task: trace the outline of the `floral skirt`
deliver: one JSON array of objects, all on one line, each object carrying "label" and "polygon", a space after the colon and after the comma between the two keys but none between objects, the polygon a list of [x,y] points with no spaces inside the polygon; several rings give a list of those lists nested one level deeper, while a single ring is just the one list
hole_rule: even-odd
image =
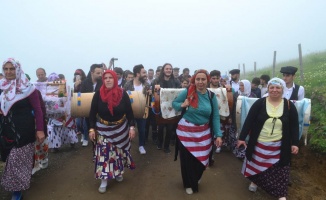
[{"label": "floral skirt", "polygon": [[35,149],[35,143],[31,143],[19,148],[14,147],[10,152],[6,161],[6,165],[1,179],[1,186],[7,191],[13,192],[14,191],[20,191],[28,189],[30,186],[30,182],[32,173],[33,163],[33,157]]},{"label": "floral skirt", "polygon": [[95,178],[98,179],[115,179],[116,176],[121,176],[124,172],[124,167],[128,167],[130,169],[135,169],[135,164],[128,150],[121,149],[109,142],[108,137],[106,136],[98,135],[97,137],[97,141],[95,149],[95,154],[96,158],[95,163]]}]

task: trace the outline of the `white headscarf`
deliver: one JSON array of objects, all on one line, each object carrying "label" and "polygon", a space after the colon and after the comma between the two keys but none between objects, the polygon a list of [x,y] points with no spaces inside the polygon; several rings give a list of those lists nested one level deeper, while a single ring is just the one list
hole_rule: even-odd
[{"label": "white headscarf", "polygon": [[[267,92],[268,92],[268,89],[270,85],[278,85],[282,86],[283,90],[283,93],[282,98],[285,98],[285,94],[286,84],[282,79],[275,77],[273,78],[272,79],[268,81],[267,88]],[[268,93],[266,93],[264,96],[268,96]]]},{"label": "white headscarf", "polygon": [[245,96],[249,97],[251,93],[251,85],[250,81],[246,80],[241,80],[240,83],[242,82],[244,85],[244,92],[241,92],[239,88],[239,92],[238,90],[240,96]]},{"label": "white headscarf", "polygon": [[16,71],[16,79],[10,80],[8,80],[4,77],[1,81],[0,88],[2,91],[0,98],[1,110],[4,116],[6,116],[13,105],[16,102],[29,96],[35,90],[35,86],[34,85],[30,83],[22,69],[20,63],[12,58],[8,58],[7,60],[3,62],[2,69],[3,74],[5,74],[3,68],[5,64],[10,63],[15,67]]}]

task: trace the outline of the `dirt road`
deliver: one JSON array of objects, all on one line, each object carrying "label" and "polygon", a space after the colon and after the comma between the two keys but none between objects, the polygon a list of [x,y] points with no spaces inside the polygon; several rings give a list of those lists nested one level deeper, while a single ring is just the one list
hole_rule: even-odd
[{"label": "dirt road", "polygon": [[[104,199],[125,200],[133,199],[137,200],[152,199],[156,200],[165,199],[173,200],[176,199],[203,200],[218,199],[227,200],[250,199],[256,200],[273,199],[263,191],[259,190],[255,193],[249,192],[247,188],[249,183],[242,175],[240,171],[242,165],[241,161],[235,158],[230,152],[226,151],[214,155],[216,164],[205,171],[199,187],[199,192],[192,195],[187,195],[182,185],[180,170],[179,161],[173,161],[174,155],[174,151],[170,154],[166,154],[161,150],[157,150],[155,145],[151,144],[146,144],[147,155],[140,155],[138,151],[138,142],[133,141],[132,151],[132,156],[136,163],[136,169],[132,171],[126,168],[123,182],[119,183],[114,180],[109,181],[109,185],[107,193],[101,194],[97,191],[100,181],[94,179],[91,146],[83,147],[79,144],[73,149],[67,146],[62,148],[59,153],[50,153],[49,157],[50,159],[49,167],[36,173],[32,178],[31,188],[24,192],[24,200],[86,200],[93,199],[100,200]],[[306,198],[300,198],[300,185],[290,187],[289,199],[308,199]],[[1,199],[10,199],[10,194],[2,190],[0,195]],[[319,195],[309,199],[323,199],[324,192],[321,188],[322,192]],[[295,182],[301,182],[300,177],[294,176]]]}]

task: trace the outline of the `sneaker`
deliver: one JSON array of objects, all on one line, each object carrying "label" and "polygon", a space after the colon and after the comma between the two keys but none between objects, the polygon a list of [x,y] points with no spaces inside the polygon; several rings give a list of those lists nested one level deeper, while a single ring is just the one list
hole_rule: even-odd
[{"label": "sneaker", "polygon": [[46,160],[42,160],[40,163],[40,168],[42,169],[46,169],[48,166],[48,159],[44,159]]},{"label": "sneaker", "polygon": [[169,148],[164,148],[164,153],[168,154],[172,152],[171,151]]},{"label": "sneaker", "polygon": [[97,161],[96,160],[96,155],[93,155],[93,162]]},{"label": "sneaker", "polygon": [[146,154],[146,151],[143,146],[140,146],[139,149],[140,154]]},{"label": "sneaker", "polygon": [[20,191],[15,191],[14,193],[13,191],[12,199],[10,200],[19,200],[23,199],[22,192]]},{"label": "sneaker", "polygon": [[186,193],[189,195],[193,194],[193,192],[192,188],[186,188]]},{"label": "sneaker", "polygon": [[115,178],[117,182],[122,182],[123,180],[123,176],[121,174],[120,176],[116,176]]},{"label": "sneaker", "polygon": [[32,175],[34,175],[37,171],[41,170],[40,164],[36,163],[38,164],[35,164],[34,168],[32,170]]},{"label": "sneaker", "polygon": [[220,153],[221,151],[221,147],[217,147],[215,151],[215,153]]},{"label": "sneaker", "polygon": [[162,149],[162,146],[161,145],[157,145],[157,149],[160,150]]},{"label": "sneaker", "polygon": [[80,142],[83,143],[84,139],[85,138],[83,134],[81,134],[81,138]]},{"label": "sneaker", "polygon": [[108,187],[99,187],[98,189],[99,193],[101,193],[102,194],[106,192],[107,188]]},{"label": "sneaker", "polygon": [[86,140],[84,140],[82,144],[83,148],[84,147],[88,146],[88,141]]},{"label": "sneaker", "polygon": [[250,190],[248,191],[255,192],[257,191],[257,185],[255,185],[252,183],[250,184],[248,189]]}]

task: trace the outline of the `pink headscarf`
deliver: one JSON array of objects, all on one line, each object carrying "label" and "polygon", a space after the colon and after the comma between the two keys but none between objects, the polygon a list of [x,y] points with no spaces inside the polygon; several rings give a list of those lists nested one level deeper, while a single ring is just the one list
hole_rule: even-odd
[{"label": "pink headscarf", "polygon": [[10,63],[15,67],[16,71],[16,79],[11,80],[7,80],[5,77],[1,80],[0,84],[0,88],[2,91],[0,98],[1,110],[4,116],[6,116],[13,105],[16,102],[29,96],[35,90],[35,86],[34,85],[30,83],[22,69],[20,63],[12,58],[8,58],[7,60],[3,62],[2,69],[3,74],[5,74],[3,68],[5,64]]}]

